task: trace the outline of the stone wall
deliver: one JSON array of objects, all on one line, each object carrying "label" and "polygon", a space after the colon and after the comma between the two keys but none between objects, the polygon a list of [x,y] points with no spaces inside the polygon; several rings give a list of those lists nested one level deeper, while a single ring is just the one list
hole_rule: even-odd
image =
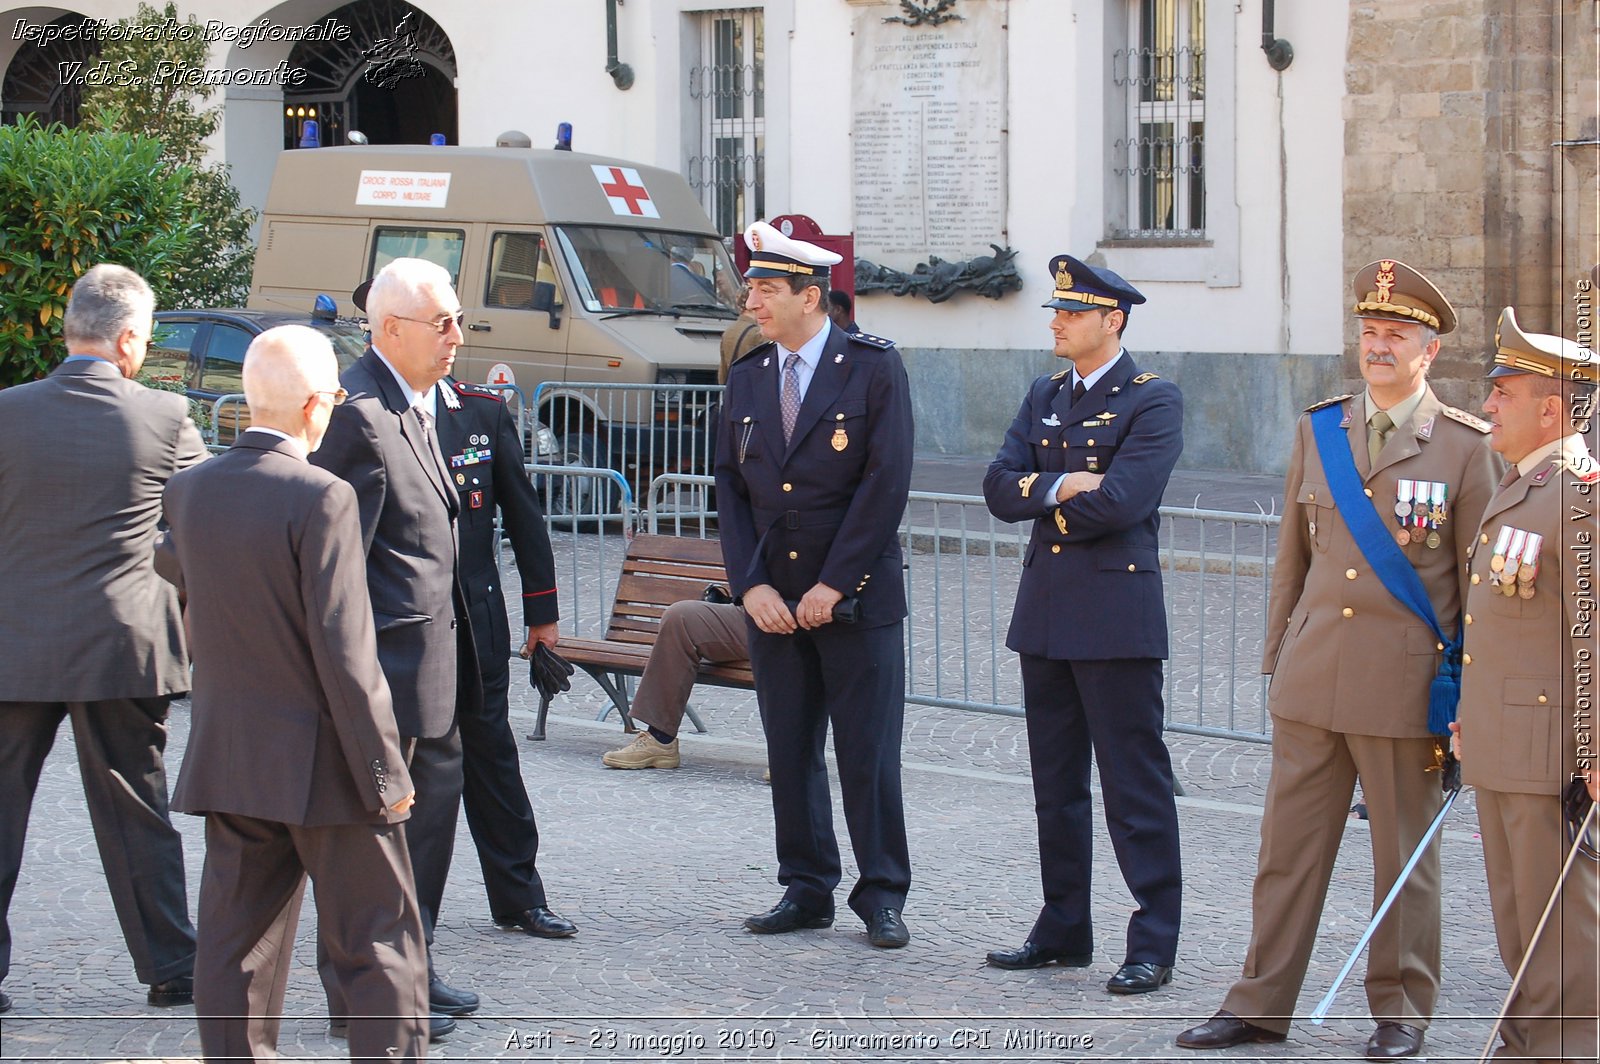
[{"label": "stone wall", "polygon": [[[1432,377],[1444,399],[1474,410],[1483,397],[1482,373],[1491,354],[1495,320],[1502,305],[1513,305],[1528,329],[1552,332],[1560,327],[1572,275],[1593,248],[1593,149],[1559,148],[1557,141],[1593,136],[1595,0],[1351,0],[1346,72],[1344,194],[1346,275],[1379,256],[1401,259],[1426,273],[1452,301],[1461,321],[1456,333],[1446,338]],[[1353,382],[1356,325],[1348,324],[1345,375]]]},{"label": "stone wall", "polygon": [[[1340,391],[1340,360],[1338,354],[1306,355],[1131,351],[1136,364],[1178,384],[1185,397],[1185,449],[1179,464],[1184,469],[1282,473],[1287,461],[1295,421],[1303,407]],[[1068,365],[1045,350],[903,348],[902,352],[910,377],[919,453],[989,455],[996,453],[1030,383],[1039,375],[1057,372]]]}]

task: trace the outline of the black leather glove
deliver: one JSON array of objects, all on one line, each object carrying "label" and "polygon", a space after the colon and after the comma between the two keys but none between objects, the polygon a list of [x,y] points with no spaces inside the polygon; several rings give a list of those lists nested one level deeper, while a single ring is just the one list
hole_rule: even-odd
[{"label": "black leather glove", "polygon": [[555,695],[570,689],[570,677],[575,671],[575,667],[543,643],[537,643],[530,659],[530,681],[544,700],[553,699]]}]

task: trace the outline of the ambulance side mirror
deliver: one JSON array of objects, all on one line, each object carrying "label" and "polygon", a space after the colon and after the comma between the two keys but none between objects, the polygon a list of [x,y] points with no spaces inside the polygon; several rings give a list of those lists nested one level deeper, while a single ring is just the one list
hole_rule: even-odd
[{"label": "ambulance side mirror", "polygon": [[560,327],[559,305],[556,299],[556,292],[554,283],[545,281],[536,281],[533,288],[531,308],[537,311],[543,311],[549,315],[549,327],[554,330]]}]

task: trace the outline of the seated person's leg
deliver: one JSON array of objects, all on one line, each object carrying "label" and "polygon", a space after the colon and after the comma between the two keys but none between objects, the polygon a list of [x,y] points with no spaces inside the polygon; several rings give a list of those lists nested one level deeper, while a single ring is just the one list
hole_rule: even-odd
[{"label": "seated person's leg", "polygon": [[701,660],[720,664],[748,660],[747,623],[742,609],[732,605],[686,600],[669,605],[632,704],[631,715],[647,726],[629,745],[603,754],[603,764],[613,768],[675,768],[680,765],[677,736]]}]

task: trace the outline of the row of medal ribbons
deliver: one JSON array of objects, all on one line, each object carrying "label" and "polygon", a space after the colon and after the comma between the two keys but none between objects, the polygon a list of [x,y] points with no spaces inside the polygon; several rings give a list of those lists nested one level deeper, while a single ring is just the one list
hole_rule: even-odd
[{"label": "row of medal ribbons", "polygon": [[1530,600],[1535,594],[1534,583],[1539,567],[1539,557],[1543,537],[1537,533],[1503,525],[1497,535],[1490,563],[1498,591],[1507,597],[1517,596]]},{"label": "row of medal ribbons", "polygon": [[1399,545],[1426,543],[1427,547],[1437,549],[1442,541],[1439,530],[1447,519],[1447,500],[1448,484],[1400,478],[1397,482],[1397,495],[1394,512],[1400,524],[1395,537]]}]

